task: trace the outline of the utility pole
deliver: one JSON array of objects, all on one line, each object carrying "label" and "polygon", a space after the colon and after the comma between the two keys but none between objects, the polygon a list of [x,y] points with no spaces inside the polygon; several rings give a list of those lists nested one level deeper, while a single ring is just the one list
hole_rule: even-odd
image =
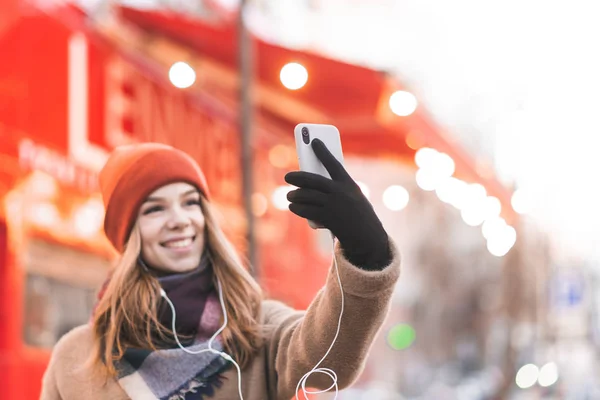
[{"label": "utility pole", "polygon": [[240,0],[238,16],[238,50],[239,86],[239,123],[241,146],[242,190],[242,195],[247,224],[246,234],[247,248],[247,257],[251,267],[251,271],[255,277],[259,276],[257,253],[255,237],[255,220],[252,208],[253,180],[252,124],[253,105],[252,98],[253,62],[253,49],[252,40],[248,31],[244,18],[248,0]]}]

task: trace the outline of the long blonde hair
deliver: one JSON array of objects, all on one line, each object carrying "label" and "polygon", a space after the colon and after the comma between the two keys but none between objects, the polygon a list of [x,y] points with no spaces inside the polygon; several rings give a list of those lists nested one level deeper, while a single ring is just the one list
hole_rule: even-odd
[{"label": "long blonde hair", "polygon": [[[159,322],[157,311],[160,299],[160,285],[157,279],[139,267],[138,260],[141,249],[141,237],[136,223],[131,233],[124,251],[117,263],[112,276],[96,308],[92,321],[95,347],[90,360],[92,365],[101,367],[112,376],[116,375],[115,361],[122,358],[127,347],[151,349],[156,350],[152,335],[157,332],[162,339],[173,332]],[[227,327],[221,335],[226,352],[234,358],[242,369],[247,366],[262,343],[262,331],[260,325],[260,308],[263,295],[260,287],[243,265],[237,253],[221,229],[211,205],[204,197],[200,196],[206,227],[206,245],[212,259],[214,278],[220,280],[228,319]]]}]

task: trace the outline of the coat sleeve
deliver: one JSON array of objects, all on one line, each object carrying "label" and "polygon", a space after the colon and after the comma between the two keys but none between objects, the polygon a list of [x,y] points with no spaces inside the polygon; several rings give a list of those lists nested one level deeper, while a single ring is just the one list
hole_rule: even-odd
[{"label": "coat sleeve", "polygon": [[[342,299],[337,275],[333,264],[328,274],[326,284],[318,293],[306,311],[296,311],[278,302],[270,301],[265,308],[265,322],[268,327],[272,327],[268,345],[269,375],[273,376],[273,390],[277,392],[277,399],[289,399],[295,396],[297,384],[307,372],[311,371],[327,352],[336,334]],[[339,390],[349,386],[356,380],[362,371],[369,350],[389,311],[391,297],[400,273],[400,258],[394,243],[389,242],[393,257],[391,263],[381,271],[364,271],[352,265],[345,259],[338,242],[334,253],[343,289],[344,307],[339,335],[329,354],[318,367],[332,369],[337,375]],[[329,388],[333,383],[331,378],[321,373],[312,373],[305,386],[322,390]]]},{"label": "coat sleeve", "polygon": [[42,382],[42,387],[41,391],[40,400],[63,400],[59,392],[55,372],[56,368],[55,364],[56,364],[57,355],[55,350],[52,355],[48,366],[44,374]]}]

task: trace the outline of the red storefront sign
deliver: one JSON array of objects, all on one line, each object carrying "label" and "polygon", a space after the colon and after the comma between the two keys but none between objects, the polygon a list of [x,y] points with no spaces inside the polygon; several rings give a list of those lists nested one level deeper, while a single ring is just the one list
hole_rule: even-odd
[{"label": "red storefront sign", "polygon": [[214,196],[220,203],[239,204],[241,191],[241,180],[239,158],[239,143],[235,121],[219,115],[185,92],[169,88],[167,84],[154,81],[151,77],[140,73],[139,69],[118,55],[114,55],[107,60],[105,68],[105,121],[103,139],[95,144],[110,148],[135,141],[148,141],[166,143],[185,150],[198,161],[205,173]]},{"label": "red storefront sign", "polygon": [[[178,90],[166,80],[166,73],[155,70],[151,60],[141,60],[106,41],[96,33],[87,31],[77,19],[59,19],[43,14],[32,13],[0,35],[0,117],[0,199],[31,171],[43,171],[64,186],[74,188],[84,197],[97,190],[97,172],[110,151],[117,145],[140,141],[159,141],[183,149],[195,158],[205,171],[215,203],[222,211],[224,227],[240,250],[244,243],[245,218],[241,204],[240,150],[237,129],[237,110],[227,106],[228,101],[216,101],[207,93]],[[259,221],[258,231],[268,233],[259,237],[261,270],[260,281],[271,296],[282,299],[297,307],[305,307],[322,284],[329,264],[318,252],[313,243],[313,234],[305,222],[288,212],[269,208]],[[20,248],[9,248],[4,257],[0,257],[0,315],[0,369],[7,372],[0,375],[0,386],[7,397],[37,398],[42,375],[48,359],[49,351],[28,346],[23,342],[23,295],[25,290],[23,266],[9,254],[19,254]],[[268,147],[260,145],[255,154],[258,175],[256,189],[267,199],[275,186],[283,184],[283,171],[274,169],[267,160]],[[12,231],[0,237],[0,247],[7,244]],[[0,228],[7,223],[0,218]]]},{"label": "red storefront sign", "polygon": [[[0,50],[11,61],[0,65],[0,117],[7,137],[0,135],[3,155],[15,158],[23,171],[34,169],[45,171],[67,186],[77,187],[83,192],[94,189],[95,175],[113,146],[138,141],[159,141],[181,148],[196,158],[207,176],[215,202],[224,212],[226,227],[239,244],[243,243],[245,220],[241,203],[241,178],[236,109],[229,107],[227,101],[215,101],[209,93],[180,90],[168,83],[166,71],[158,70],[155,63],[124,51],[94,32],[88,31],[77,18],[58,19],[39,13],[23,18],[16,27],[0,38]],[[306,266],[322,260],[311,241],[313,236],[302,221],[288,212],[271,209],[261,219],[270,232],[281,232],[281,237],[293,235],[294,243],[286,242],[281,252],[270,247],[282,247],[281,240],[260,247],[264,279],[278,277],[272,293],[290,294],[291,286],[297,286],[294,303],[303,307],[320,284],[306,274]],[[269,148],[261,145],[255,153],[257,171],[261,171],[256,187],[268,198],[275,187],[283,184],[283,171],[272,169],[266,158]],[[297,250],[304,257],[287,260],[285,255]],[[327,265],[319,268],[310,270],[324,276]],[[282,262],[287,268],[285,275],[281,268]]]},{"label": "red storefront sign", "polygon": [[25,138],[20,141],[18,145],[18,157],[21,168],[25,171],[30,171],[35,170],[44,172],[53,177],[59,182],[69,187],[73,187],[84,193],[92,193],[98,191],[98,178],[97,174],[87,169],[80,167],[67,158],[64,154],[35,143],[33,140]]}]

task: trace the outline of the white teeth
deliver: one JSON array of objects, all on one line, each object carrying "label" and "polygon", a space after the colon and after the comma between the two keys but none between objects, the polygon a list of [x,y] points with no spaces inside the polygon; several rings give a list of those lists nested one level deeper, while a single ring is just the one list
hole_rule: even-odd
[{"label": "white teeth", "polygon": [[188,239],[183,239],[175,241],[171,241],[167,243],[165,243],[165,247],[176,248],[181,248],[186,247],[192,244],[192,239],[190,238],[186,238]]}]

